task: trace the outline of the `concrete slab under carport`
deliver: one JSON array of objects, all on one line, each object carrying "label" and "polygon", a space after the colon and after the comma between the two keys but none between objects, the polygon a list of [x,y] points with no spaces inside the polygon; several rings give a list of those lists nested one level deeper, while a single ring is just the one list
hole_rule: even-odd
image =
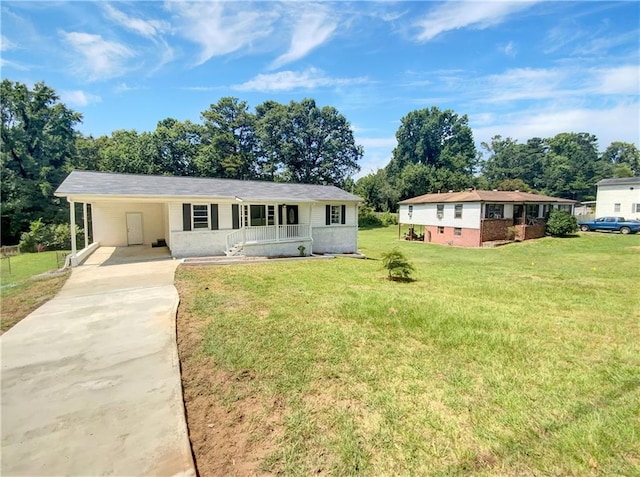
[{"label": "concrete slab under carport", "polygon": [[167,475],[194,476],[195,472],[186,428],[175,334],[175,315],[179,298],[172,281],[179,261],[169,258],[167,250],[123,248],[100,248],[81,266],[73,269],[71,276],[59,294],[19,323],[0,338],[2,349],[2,475]]}]

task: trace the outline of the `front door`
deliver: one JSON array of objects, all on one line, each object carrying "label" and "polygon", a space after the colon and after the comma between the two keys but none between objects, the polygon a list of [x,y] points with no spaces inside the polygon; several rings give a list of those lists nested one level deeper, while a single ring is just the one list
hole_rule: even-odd
[{"label": "front door", "polygon": [[287,225],[285,233],[285,237],[295,237],[299,236],[299,232],[298,227],[294,227],[294,225],[298,225],[298,205],[285,205],[280,207],[279,208],[279,223],[282,225]]},{"label": "front door", "polygon": [[135,212],[133,213],[126,213],[127,239],[128,245],[136,245],[143,244],[143,236],[142,217],[142,213]]}]

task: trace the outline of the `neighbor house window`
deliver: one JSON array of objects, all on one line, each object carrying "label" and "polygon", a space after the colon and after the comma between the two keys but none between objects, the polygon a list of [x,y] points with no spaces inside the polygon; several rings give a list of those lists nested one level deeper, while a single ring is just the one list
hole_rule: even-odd
[{"label": "neighbor house window", "polygon": [[438,226],[438,230],[437,228],[438,234],[444,234],[444,227],[442,226]]},{"label": "neighbor house window", "polygon": [[438,219],[442,219],[444,215],[444,204],[437,204],[437,217]]},{"label": "neighbor house window", "polygon": [[615,203],[614,206],[614,212],[620,212],[621,210],[621,204],[619,203]]},{"label": "neighbor house window", "polygon": [[558,205],[557,208],[558,210],[563,211],[569,214],[571,214],[572,210],[572,206],[571,205],[561,204],[563,205]]},{"label": "neighbor house window", "polygon": [[408,208],[408,217],[411,218],[412,218],[413,210],[413,205],[409,205]]},{"label": "neighbor house window", "polygon": [[193,229],[209,229],[209,205],[194,204],[192,207],[192,223]]},{"label": "neighbor house window", "polygon": [[500,219],[504,217],[504,204],[485,204],[485,218],[489,218]]},{"label": "neighbor house window", "polygon": [[331,208],[331,224],[340,224],[341,222],[341,206],[337,205],[332,205]]},{"label": "neighbor house window", "polygon": [[457,236],[461,236],[462,232],[462,229],[460,228],[454,228],[454,235]]},{"label": "neighbor house window", "polygon": [[457,219],[460,218],[462,218],[463,204],[456,204],[455,207],[454,217]]},{"label": "neighbor house window", "polygon": [[632,204],[632,212],[635,213],[640,213],[640,203],[636,204]]},{"label": "neighbor house window", "polygon": [[539,208],[540,208],[539,204],[527,204],[526,207],[526,216],[530,218],[535,218],[539,217]]}]

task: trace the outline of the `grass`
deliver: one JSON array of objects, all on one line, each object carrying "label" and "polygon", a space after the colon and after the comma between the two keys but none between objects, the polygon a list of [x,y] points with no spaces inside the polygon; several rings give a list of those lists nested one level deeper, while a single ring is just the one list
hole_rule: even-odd
[{"label": "grass", "polygon": [[15,255],[10,258],[10,262],[6,259],[2,259],[0,279],[1,286],[0,295],[2,302],[0,313],[0,330],[5,332],[42,304],[55,295],[63,285],[68,277],[68,273],[48,278],[33,279],[31,277],[56,269],[61,265],[58,261],[58,252],[52,251],[39,253]]},{"label": "grass", "polygon": [[[586,234],[564,239],[547,238],[491,249],[467,249],[398,241],[397,227],[360,231],[360,250],[373,260],[344,259],[258,264],[229,267],[180,267],[175,278],[182,298],[179,320],[189,315],[200,323],[201,345],[199,363],[252,380],[233,379],[223,388],[211,392],[210,400],[228,405],[248,394],[263,402],[283,402],[278,445],[262,460],[261,471],[291,475],[496,475],[640,475],[640,345],[637,285],[640,281],[640,242],[637,236]],[[416,268],[413,283],[387,281],[379,256],[397,246]]]}]

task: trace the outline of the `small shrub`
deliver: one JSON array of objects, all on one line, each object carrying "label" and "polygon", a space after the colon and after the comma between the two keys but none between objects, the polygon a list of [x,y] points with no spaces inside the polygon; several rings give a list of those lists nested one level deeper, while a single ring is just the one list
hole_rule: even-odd
[{"label": "small shrub", "polygon": [[384,226],[382,222],[372,209],[368,207],[362,207],[359,209],[358,226],[364,228],[372,228]]},{"label": "small shrub", "polygon": [[576,217],[561,210],[553,209],[550,214],[546,224],[546,234],[553,236],[565,236],[575,232],[578,230],[578,226]]},{"label": "small shrub", "polygon": [[409,279],[410,275],[415,269],[409,262],[402,252],[397,249],[392,250],[383,254],[382,255],[383,266],[388,272],[388,278],[391,280]]},{"label": "small shrub", "polygon": [[[43,224],[41,218],[30,223],[30,228],[28,232],[22,233],[19,248],[22,253],[27,253],[40,252],[46,250],[68,250],[71,246],[71,233],[69,223],[47,225]],[[76,236],[79,244],[83,243],[84,237],[83,231],[76,225]]]},{"label": "small shrub", "polygon": [[518,234],[518,228],[515,226],[509,226],[507,229],[507,240],[515,240]]},{"label": "small shrub", "polygon": [[380,218],[382,225],[386,226],[393,225],[397,225],[398,223],[398,218],[397,214],[393,214],[388,211],[386,211],[382,213]]}]

